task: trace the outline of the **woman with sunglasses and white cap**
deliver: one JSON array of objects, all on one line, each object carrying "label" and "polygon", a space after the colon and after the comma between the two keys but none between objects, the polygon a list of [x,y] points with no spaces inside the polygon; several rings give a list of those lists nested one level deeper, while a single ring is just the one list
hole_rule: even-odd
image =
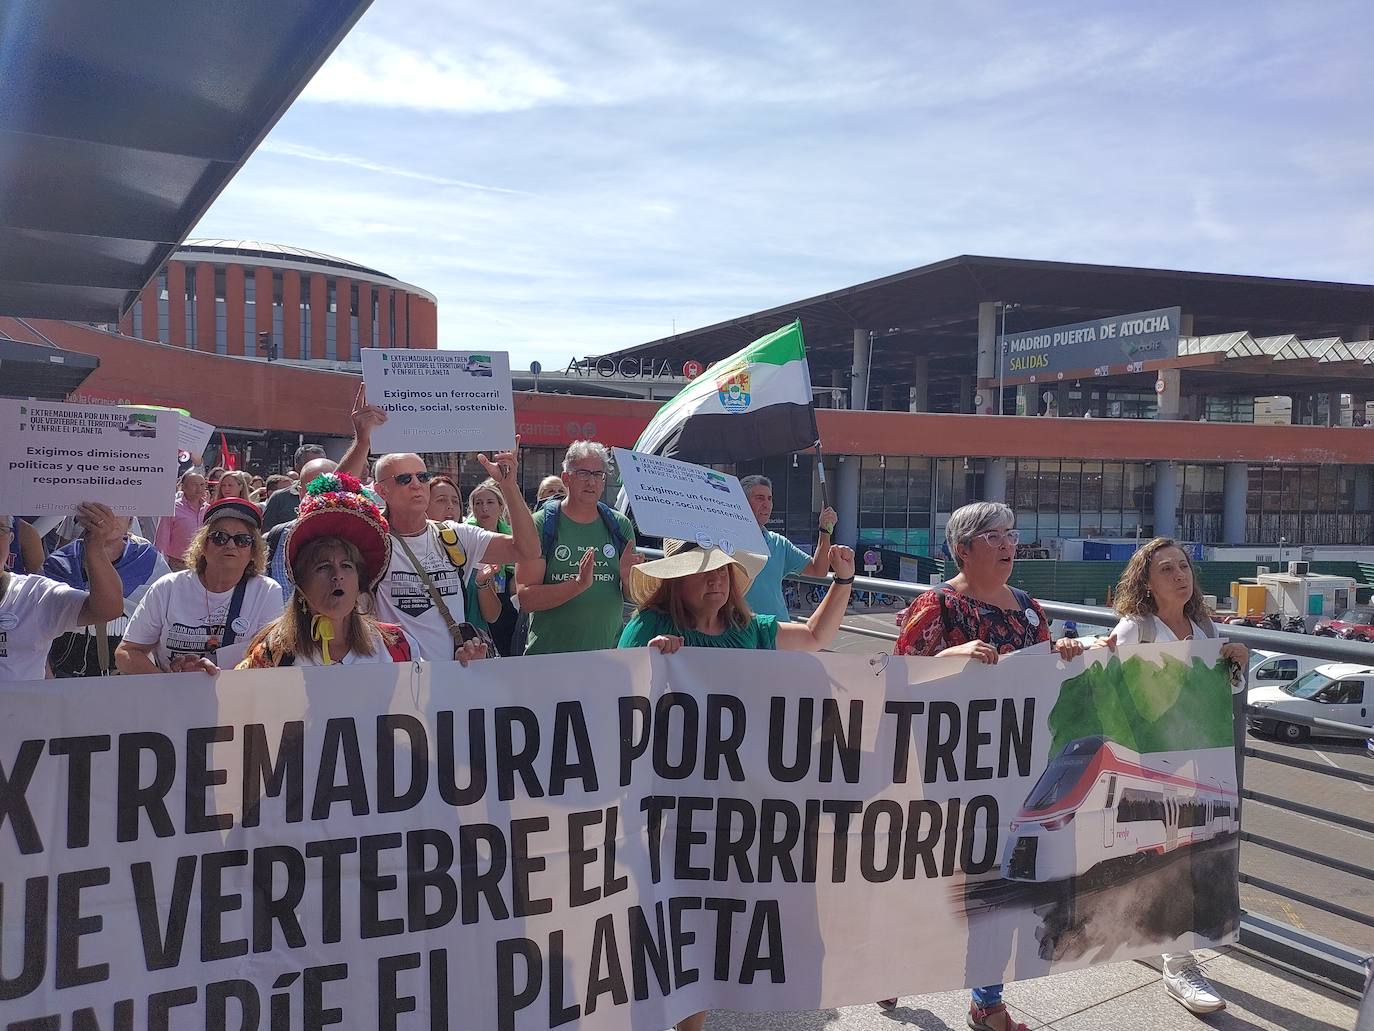
[{"label": "woman with sunglasses and white cap", "polygon": [[[994,665],[1000,656],[1039,645],[1054,649],[1065,661],[1083,653],[1084,641],[1069,637],[1051,643],[1050,622],[1040,605],[1024,591],[1009,585],[1019,539],[1012,509],[999,502],[975,502],[952,512],[946,527],[946,544],[960,571],[947,582],[921,594],[897,619],[901,629],[894,654],[906,656],[963,656]],[[1027,1026],[1012,1017],[1002,999],[1002,984],[973,989],[967,1024],[972,1031],[1027,1031]],[[895,998],[879,1001],[881,1008],[892,1009],[898,1002]]]},{"label": "woman with sunglasses and white cap", "polygon": [[362,483],[347,474],[329,473],[312,480],[284,542],[287,575],[293,590],[282,615],[259,630],[248,646],[247,655],[237,668],[406,662],[412,658],[410,644],[399,626],[379,623],[371,614],[375,592],[391,558],[389,527],[377,506],[361,492]]},{"label": "woman with sunglasses and white cap", "polygon": [[115,655],[120,672],[130,674],[165,672],[217,672],[216,650],[247,641],[264,625],[280,616],[284,608],[281,587],[263,574],[266,564],[266,547],[261,531],[263,510],[247,499],[228,498],[206,508],[203,524],[184,553],[185,569],[160,579],[149,588],[132,617]]}]

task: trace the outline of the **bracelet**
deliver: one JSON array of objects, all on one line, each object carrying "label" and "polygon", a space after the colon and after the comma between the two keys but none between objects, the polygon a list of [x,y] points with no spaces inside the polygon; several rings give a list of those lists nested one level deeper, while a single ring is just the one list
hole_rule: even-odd
[{"label": "bracelet", "polygon": [[834,577],[833,582],[834,584],[843,585],[852,585],[855,580],[855,575],[851,575],[846,578]]},{"label": "bracelet", "polygon": [[819,526],[819,532],[828,535],[833,535],[834,527],[835,529],[833,522],[828,528],[824,526]]}]

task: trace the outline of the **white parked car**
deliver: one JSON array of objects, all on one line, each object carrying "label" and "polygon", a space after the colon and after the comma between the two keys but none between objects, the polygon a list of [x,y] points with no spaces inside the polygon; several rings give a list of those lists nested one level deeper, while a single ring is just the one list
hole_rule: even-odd
[{"label": "white parked car", "polygon": [[1298,656],[1270,651],[1251,650],[1249,662],[1249,684],[1251,688],[1269,686],[1280,686],[1295,681],[1301,676],[1323,664],[1325,660],[1304,656]]},{"label": "white parked car", "polygon": [[1332,720],[1362,728],[1345,735],[1324,729],[1317,730],[1318,736],[1350,736],[1365,739],[1374,728],[1374,666],[1346,663],[1325,663],[1282,685],[1252,686],[1247,695],[1248,705],[1264,710],[1262,714],[1247,716],[1248,725],[1257,732],[1274,734],[1289,742],[1302,742],[1313,732],[1308,726],[1283,720],[1285,714]]}]

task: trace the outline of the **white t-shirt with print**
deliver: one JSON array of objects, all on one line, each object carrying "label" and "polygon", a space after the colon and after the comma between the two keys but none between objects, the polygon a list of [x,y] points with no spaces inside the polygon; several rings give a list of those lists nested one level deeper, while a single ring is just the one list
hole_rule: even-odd
[{"label": "white t-shirt with print", "polygon": [[46,675],[46,661],[53,639],[76,628],[81,608],[88,596],[86,592],[40,575],[28,575],[11,573],[0,606],[0,681],[43,680]]},{"label": "white t-shirt with print", "polygon": [[[124,640],[137,645],[156,644],[156,661],[160,668],[167,670],[173,657],[182,653],[213,658],[215,649],[224,642],[225,623],[234,591],[208,592],[193,569],[166,575],[150,587],[135,611],[124,634]],[[254,576],[248,583],[234,630],[238,641],[245,641],[264,625],[280,616],[284,608],[283,592],[276,582],[264,576]]]},{"label": "white t-shirt with print", "polygon": [[[377,614],[380,621],[399,624],[410,641],[414,659],[447,660],[453,657],[453,641],[442,615],[434,605],[422,580],[416,573],[399,542],[393,541],[391,563],[377,591]],[[465,620],[466,601],[463,581],[469,580],[484,556],[489,542],[498,535],[469,523],[446,523],[455,531],[466,556],[462,580],[430,527],[418,535],[403,538],[429,576],[455,621],[460,623]]]}]

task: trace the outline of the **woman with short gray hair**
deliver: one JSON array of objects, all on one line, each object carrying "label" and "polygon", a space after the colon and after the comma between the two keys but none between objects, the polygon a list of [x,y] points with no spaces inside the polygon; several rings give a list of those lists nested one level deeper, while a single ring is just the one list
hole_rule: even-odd
[{"label": "woman with short gray hair", "polygon": [[[1051,641],[1048,618],[1036,600],[1009,583],[1020,535],[1014,526],[1014,512],[1000,502],[978,502],[961,507],[950,515],[945,531],[948,548],[960,571],[949,581],[921,594],[898,619],[902,628],[894,653],[905,656],[964,656],[994,665],[1002,655]],[[1026,1031],[1027,1026],[1013,1019],[1002,1000],[1002,984],[973,989],[968,1025],[974,1031]],[[1082,653],[1084,645],[1078,639],[1064,638],[1050,645],[1065,661]],[[896,998],[878,1003],[886,1009],[896,1005]]]}]

